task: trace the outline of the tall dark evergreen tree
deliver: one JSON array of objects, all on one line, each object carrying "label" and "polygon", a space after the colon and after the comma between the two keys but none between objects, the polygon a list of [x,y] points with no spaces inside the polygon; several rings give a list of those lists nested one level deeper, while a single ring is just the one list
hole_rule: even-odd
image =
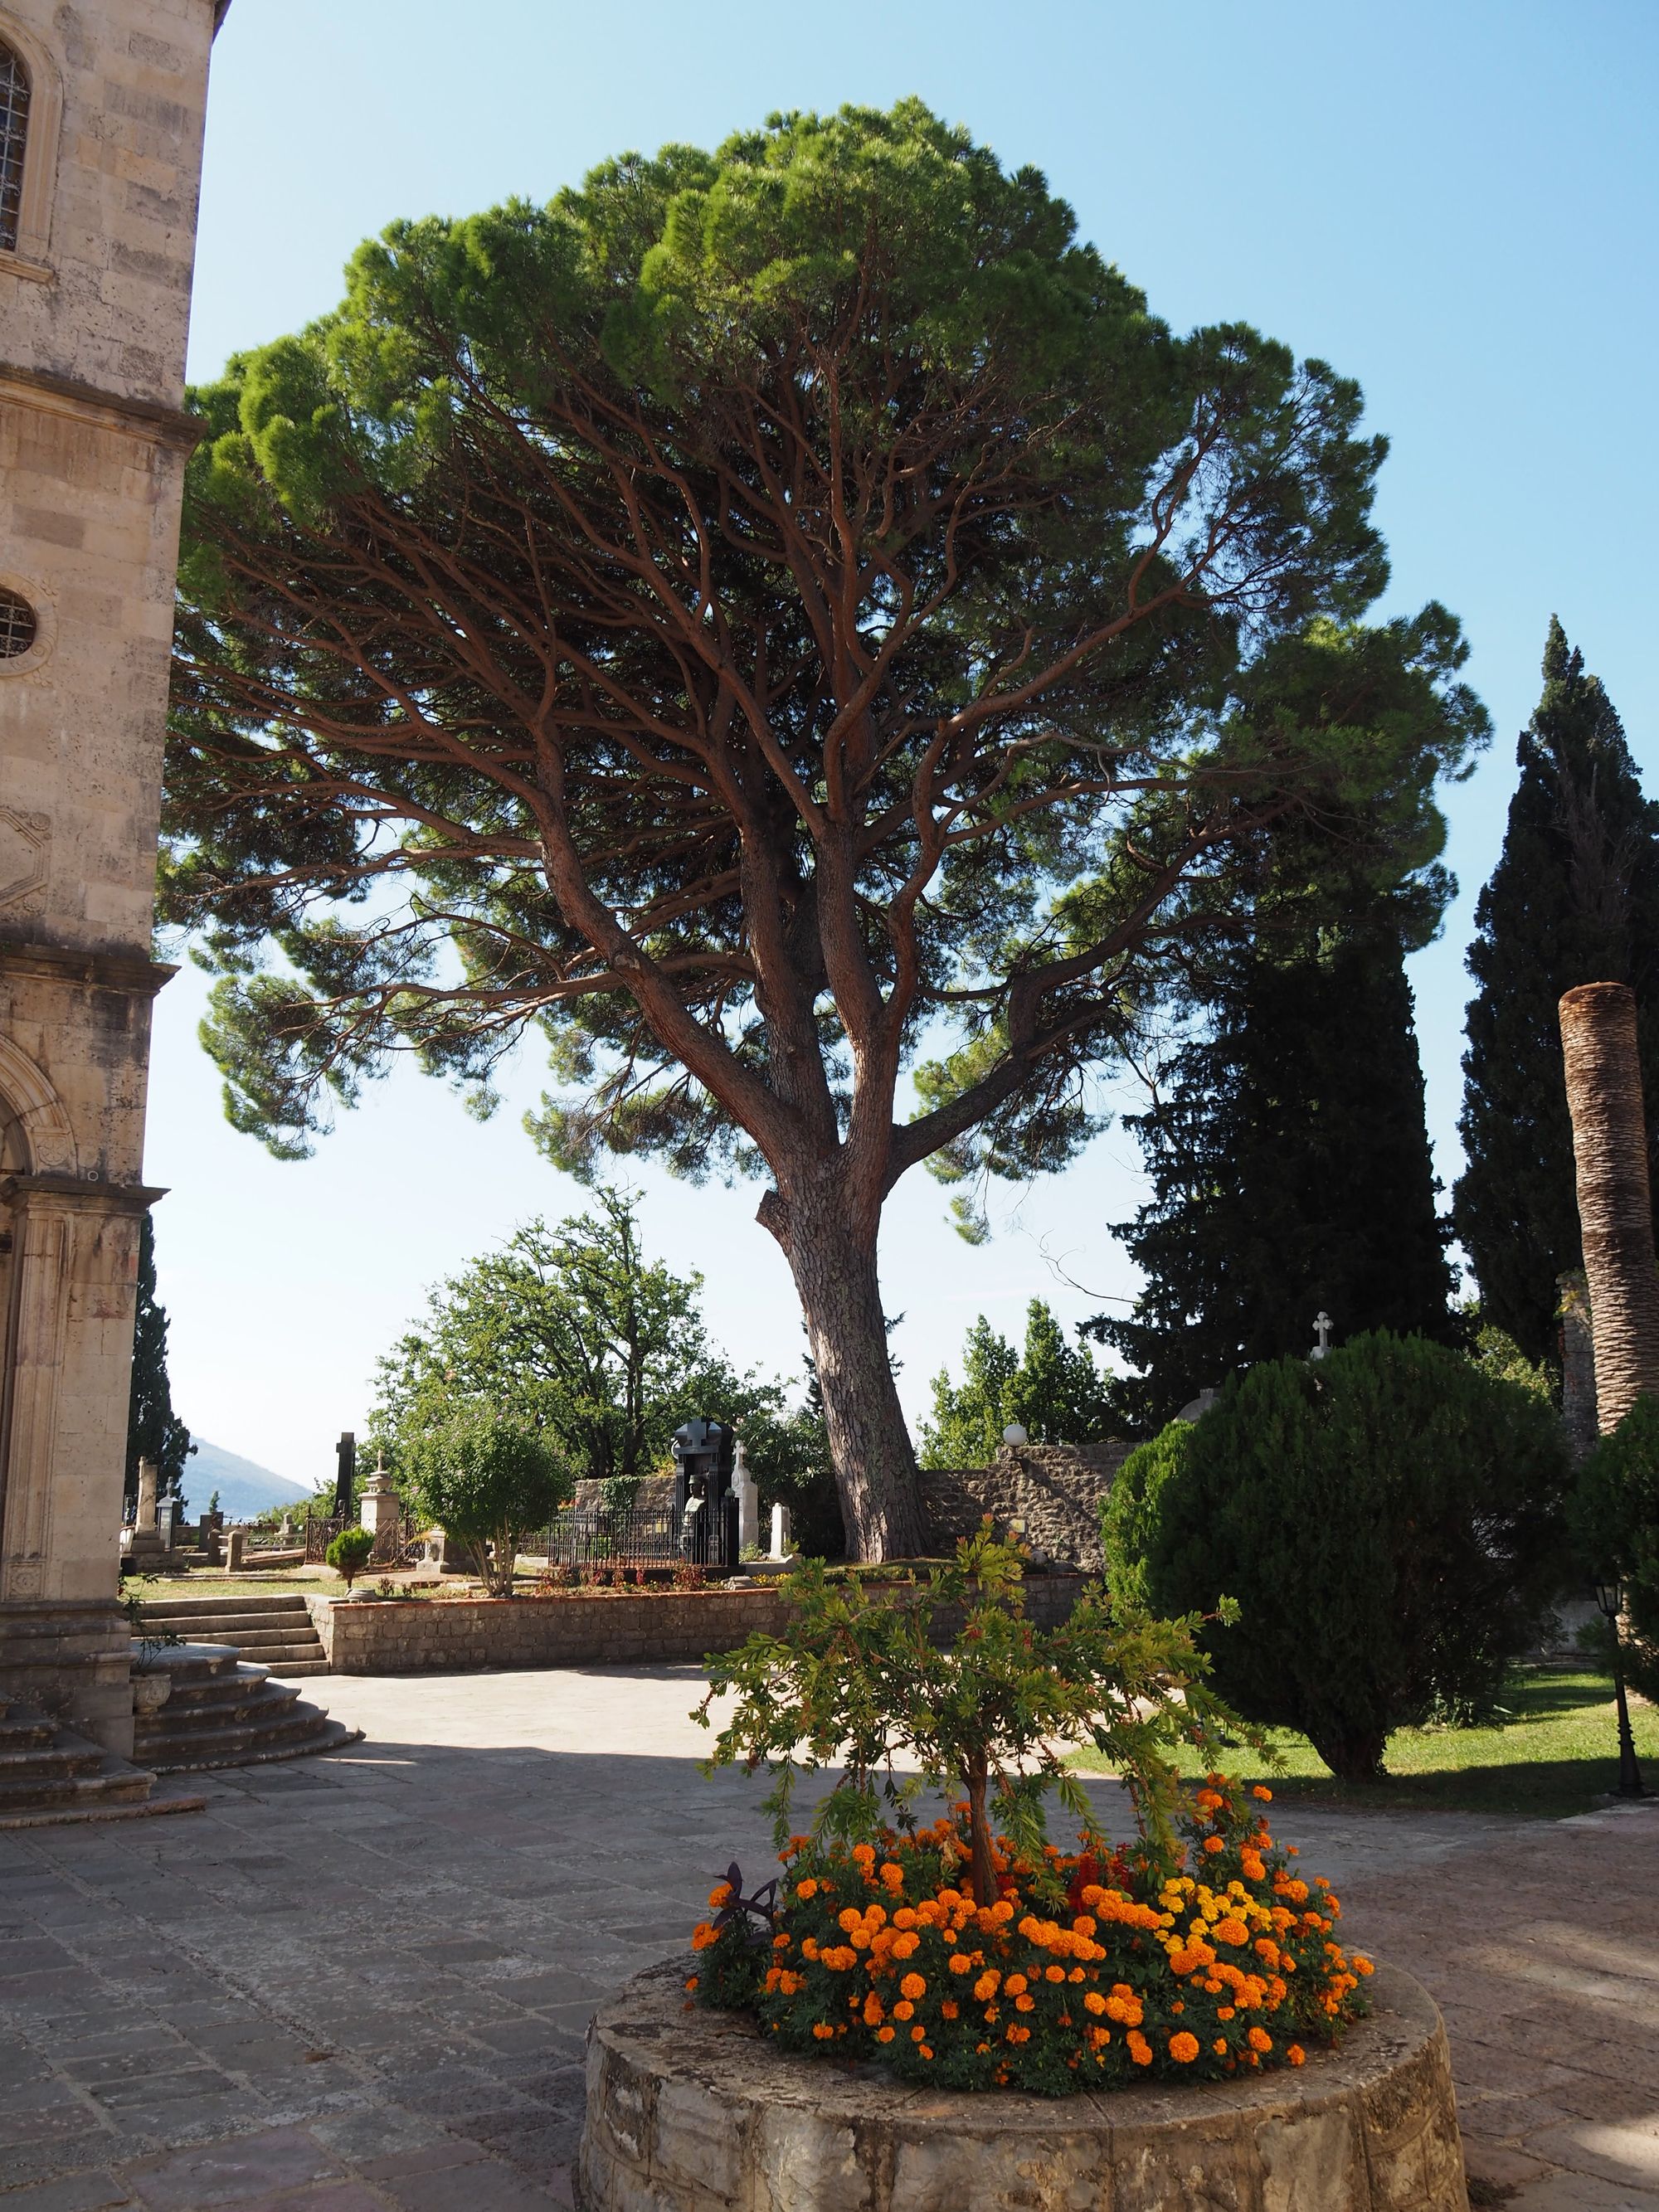
[{"label": "tall dark evergreen tree", "polygon": [[1498,864],[1480,897],[1468,968],[1480,988],[1468,1011],[1462,1135],[1468,1165],[1454,1192],[1454,1224],[1474,1268],[1485,1312],[1534,1359],[1556,1358],[1557,1275],[1581,1265],[1581,1246],[1558,1012],[1561,994],[1587,981],[1624,981],[1634,988],[1651,1157],[1659,1136],[1659,808],[1644,798],[1619,717],[1605,690],[1553,617],[1543,660],[1543,696],[1516,748],[1520,775]]},{"label": "tall dark evergreen tree", "polygon": [[1291,955],[1270,946],[1246,949],[1212,982],[1208,1032],[1180,1052],[1164,1095],[1149,1112],[1130,1119],[1141,1143],[1154,1194],[1119,1234],[1147,1279],[1129,1320],[1099,1317],[1086,1327],[1140,1370],[1115,1387],[1123,1425],[1133,1434],[1152,1434],[1203,1387],[1220,1385],[1236,1368],[1309,1350],[1317,1313],[1329,1313],[1339,1340],[1375,1328],[1450,1341],[1457,1329],[1449,1307],[1452,1285],[1424,1114],[1424,1092],[1401,930],[1383,909]]},{"label": "tall dark evergreen tree", "polygon": [[153,1458],[159,1469],[158,1495],[167,1496],[179,1493],[185,1459],[195,1449],[188,1426],[173,1413],[167,1363],[168,1316],[157,1299],[153,1219],[147,1212],[142,1222],[125,1473],[125,1498],[129,1507],[136,1502],[139,1459]]}]

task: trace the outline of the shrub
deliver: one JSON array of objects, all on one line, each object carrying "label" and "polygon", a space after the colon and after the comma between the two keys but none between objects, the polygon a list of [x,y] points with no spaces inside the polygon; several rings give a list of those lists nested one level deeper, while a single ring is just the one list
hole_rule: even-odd
[{"label": "shrub", "polygon": [[1029,1859],[997,1839],[994,1898],[978,1902],[960,1880],[969,1841],[960,1815],[904,1836],[887,1829],[872,1844],[793,1838],[785,1854],[782,1905],[741,1897],[737,1868],[708,1899],[718,1917],[693,1931],[701,1966],[687,1985],[705,2006],[750,2009],[786,2048],[886,2063],[902,2077],[954,2089],[1008,2087],[1052,2095],[1164,2076],[1206,2079],[1304,2060],[1303,2038],[1328,2041],[1365,2008],[1358,1992],[1370,1962],[1346,1955],[1334,1936],[1340,1907],[1324,1882],[1306,1883],[1273,1846],[1259,1803],[1217,1775],[1188,1802],[1181,1824],[1187,1847],[1176,1856],[1042,1852]]},{"label": "shrub", "polygon": [[1623,1665],[1627,1680],[1648,1698],[1659,1700],[1659,1403],[1644,1396],[1638,1401],[1613,1433],[1601,1439],[1580,1470],[1571,1506],[1575,1545],[1587,1574],[1596,1580],[1619,1579],[1622,1583],[1629,1633],[1623,1638]]},{"label": "shrub", "polygon": [[515,1560],[524,1535],[549,1524],[574,1486],[569,1470],[553,1444],[524,1423],[468,1408],[413,1440],[407,1458],[421,1510],[471,1549],[478,1559],[485,1588],[491,1595],[512,1596]]},{"label": "shrub", "polygon": [[351,1526],[340,1530],[328,1544],[325,1556],[326,1563],[342,1574],[349,1590],[357,1577],[368,1564],[374,1548],[374,1538],[371,1533],[360,1526]]},{"label": "shrub", "polygon": [[1237,1626],[1207,1636],[1217,1689],[1251,1719],[1303,1731],[1335,1774],[1352,1781],[1378,1776],[1389,1734],[1437,1716],[1468,1719],[1492,1708],[1508,1665],[1526,1649],[1559,1586],[1566,1460],[1558,1421],[1537,1395],[1425,1339],[1361,1335],[1317,1364],[1293,1358],[1260,1364],[1229,1385],[1217,1406],[1195,1424],[1174,1423],[1125,1462],[1102,1514],[1108,1575],[1115,1599],[1164,1612],[1208,1611],[1224,1592],[1239,1604]]}]

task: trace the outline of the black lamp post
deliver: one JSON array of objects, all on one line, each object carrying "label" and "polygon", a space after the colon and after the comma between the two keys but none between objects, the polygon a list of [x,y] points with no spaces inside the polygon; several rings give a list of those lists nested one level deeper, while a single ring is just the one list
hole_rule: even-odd
[{"label": "black lamp post", "polygon": [[1618,1720],[1620,1757],[1618,1794],[1626,1797],[1639,1797],[1646,1795],[1636,1755],[1623,1674],[1619,1621],[1623,1607],[1622,1590],[1617,1578],[1596,1582],[1594,1586],[1595,1601],[1609,1623],[1612,1647],[1612,1666]]}]

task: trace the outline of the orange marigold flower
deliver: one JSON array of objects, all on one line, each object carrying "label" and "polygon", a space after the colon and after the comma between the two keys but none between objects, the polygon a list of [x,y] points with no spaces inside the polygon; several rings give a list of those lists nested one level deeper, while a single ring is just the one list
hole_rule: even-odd
[{"label": "orange marigold flower", "polygon": [[894,1955],[901,1959],[905,1959],[913,1955],[919,1947],[920,1938],[912,1929],[902,1933],[895,1938],[892,1947]]},{"label": "orange marigold flower", "polygon": [[722,1881],[715,1886],[709,1894],[708,1901],[710,1907],[717,1910],[724,1906],[730,1899],[732,1893],[730,1883]]},{"label": "orange marigold flower", "polygon": [[1017,2024],[1011,2024],[1006,2032],[1007,2039],[1012,2043],[1021,2044],[1029,2041],[1030,2033],[1029,2029]]},{"label": "orange marigold flower", "polygon": [[692,1976],[684,1982],[684,1986],[688,1992],[695,1992],[699,1985],[699,1977]]},{"label": "orange marigold flower", "polygon": [[925,2027],[918,2025],[910,2029],[910,2036],[913,2043],[920,2045],[925,2042],[927,2033]]},{"label": "orange marigold flower", "polygon": [[850,1906],[843,1909],[837,1917],[837,1925],[845,1932],[851,1933],[862,1928],[864,1917],[857,1908]]},{"label": "orange marigold flower", "polygon": [[1024,1991],[1028,1986],[1025,1976],[1020,1973],[1014,1973],[1007,1977],[1005,1985],[1007,1995],[1017,1996]]},{"label": "orange marigold flower", "polygon": [[692,1932],[691,1942],[694,1950],[701,1951],[711,1947],[717,1940],[715,1932],[710,1924],[705,1922],[698,1923]]},{"label": "orange marigold flower", "polygon": [[1168,2046],[1170,2057],[1180,2063],[1192,2063],[1200,2054],[1200,2045],[1196,2038],[1188,2032],[1182,2030],[1171,2037]]},{"label": "orange marigold flower", "polygon": [[1225,1849],[1224,1840],[1218,1836],[1211,1835],[1203,1840],[1202,1849],[1206,1854],[1214,1855],[1221,1852]]},{"label": "orange marigold flower", "polygon": [[999,1972],[995,1969],[987,1969],[976,1980],[972,1987],[975,1998],[982,2003],[989,2001],[996,1993],[1000,1979]]},{"label": "orange marigold flower", "polygon": [[1373,1963],[1361,1954],[1354,1954],[1352,1964],[1356,1972],[1362,1976],[1370,1976],[1375,1971]]},{"label": "orange marigold flower", "polygon": [[884,2044],[890,2043],[894,2039],[896,2032],[892,2026],[884,2026],[877,2031],[877,2039],[878,2043]]},{"label": "orange marigold flower", "polygon": [[1232,1946],[1240,1946],[1249,1942],[1249,1930],[1245,1923],[1230,1913],[1216,1922],[1212,1932],[1216,1941]]},{"label": "orange marigold flower", "polygon": [[1043,1970],[1045,1979],[1050,1983],[1057,1984],[1065,1982],[1066,1977],[1066,1970],[1059,1966],[1052,1965]]},{"label": "orange marigold flower", "polygon": [[884,1887],[896,1893],[903,1887],[904,1875],[902,1867],[896,1863],[890,1862],[883,1864],[880,1869],[880,1878]]},{"label": "orange marigold flower", "polygon": [[955,2000],[946,1999],[941,2003],[940,2009],[943,2017],[949,2020],[956,2020],[959,2015],[959,2007]]},{"label": "orange marigold flower", "polygon": [[1127,2040],[1132,2061],[1138,2065],[1148,2065],[1152,2062],[1153,2055],[1151,2046],[1137,2031],[1130,2030]]},{"label": "orange marigold flower", "polygon": [[1262,2027],[1253,2026],[1248,2032],[1247,2041],[1253,2051],[1264,2055],[1273,2049],[1273,2039]]},{"label": "orange marigold flower", "polygon": [[1217,2017],[1222,2020],[1231,2020],[1236,2016],[1236,2008],[1231,2005],[1218,2008]]},{"label": "orange marigold flower", "polygon": [[1016,2009],[1023,2013],[1035,2008],[1035,1999],[1028,1995],[1022,1995],[1015,1999]]},{"label": "orange marigold flower", "polygon": [[835,2034],[835,2029],[827,2024],[820,2022],[813,2023],[811,2033],[815,2039],[828,2039]]},{"label": "orange marigold flower", "polygon": [[895,2018],[902,2021],[908,2021],[914,2016],[914,2004],[907,1999],[902,1999],[893,2006],[893,2014]]},{"label": "orange marigold flower", "polygon": [[927,1984],[924,1978],[919,1974],[913,1972],[902,1978],[901,1988],[902,1996],[912,2000],[919,1999],[926,1993]]},{"label": "orange marigold flower", "polygon": [[1286,2056],[1290,2063],[1293,2066],[1300,2066],[1305,2063],[1305,2052],[1302,2046],[1292,2044],[1287,2050]]},{"label": "orange marigold flower", "polygon": [[948,1961],[949,1970],[954,1974],[961,1975],[971,1971],[973,1960],[968,1954],[961,1953],[952,1954]]},{"label": "orange marigold flower", "polygon": [[1271,1789],[1260,1784],[1252,1787],[1251,1796],[1257,1801],[1264,1803],[1272,1802],[1273,1794]]},{"label": "orange marigold flower", "polygon": [[816,1895],[819,1885],[815,1879],[808,1877],[799,1883],[796,1887],[796,1895],[800,1900],[808,1901]]},{"label": "orange marigold flower", "polygon": [[1107,1999],[1096,1990],[1091,1990],[1085,1994],[1083,2001],[1085,2008],[1091,2014],[1097,2016],[1105,2013],[1107,2007]]},{"label": "orange marigold flower", "polygon": [[919,2055],[925,2060],[932,2060],[934,2055],[933,2049],[924,2042],[919,2046]]}]

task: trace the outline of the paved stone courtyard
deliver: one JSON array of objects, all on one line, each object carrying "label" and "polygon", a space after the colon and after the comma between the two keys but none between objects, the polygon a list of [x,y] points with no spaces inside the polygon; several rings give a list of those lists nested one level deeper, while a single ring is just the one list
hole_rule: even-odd
[{"label": "paved stone courtyard", "polygon": [[[46,1828],[0,1836],[0,2212],[89,2212],[127,2203],[150,2212],[521,2212],[570,2203],[568,2172],[580,2123],[582,2035],[593,1996],[683,1943],[710,1886],[734,1854],[749,1871],[771,1856],[754,1784],[698,1774],[701,1735],[684,1717],[700,1687],[696,1669],[663,1668],[327,1681],[323,1701],[369,1739],[348,1753],[207,1778],[205,1813],[100,1826]],[[1285,1835],[1338,1884],[1352,1937],[1418,1972],[1446,2010],[1472,2173],[1512,2195],[1513,2212],[1610,2212],[1659,2203],[1659,1809],[1650,1806],[1552,1825],[1454,1815],[1386,1818],[1286,1812]]]}]

